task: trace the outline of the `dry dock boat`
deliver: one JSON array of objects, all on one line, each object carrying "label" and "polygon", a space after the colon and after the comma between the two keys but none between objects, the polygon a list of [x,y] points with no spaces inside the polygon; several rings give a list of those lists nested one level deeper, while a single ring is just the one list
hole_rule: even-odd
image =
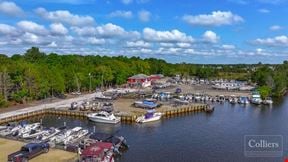
[{"label": "dry dock boat", "polygon": [[156,112],[154,111],[156,110],[148,110],[146,114],[137,118],[136,121],[136,122],[141,123],[145,123],[150,122],[157,121],[161,119],[162,113]]}]

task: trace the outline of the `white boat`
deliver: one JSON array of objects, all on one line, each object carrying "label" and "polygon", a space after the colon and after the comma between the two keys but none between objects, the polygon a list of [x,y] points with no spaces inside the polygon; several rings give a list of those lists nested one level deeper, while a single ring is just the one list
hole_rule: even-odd
[{"label": "white boat", "polygon": [[28,133],[23,134],[22,133],[21,138],[26,139],[30,139],[35,138],[43,134],[48,132],[50,130],[37,130],[33,129]]},{"label": "white boat", "polygon": [[273,103],[273,101],[271,97],[267,97],[264,101],[263,99],[263,104],[268,105],[272,105]]},{"label": "white boat", "polygon": [[249,101],[247,97],[243,96],[242,95],[239,99],[239,103],[242,104],[249,104]]},{"label": "white boat", "polygon": [[79,131],[83,128],[81,127],[75,127],[75,128],[67,130],[66,131],[55,136],[51,138],[50,137],[50,141],[55,142],[57,144],[64,142],[64,140],[70,136],[74,133]]},{"label": "white boat", "polygon": [[101,111],[97,113],[92,113],[87,115],[88,118],[92,121],[101,123],[105,123],[114,124],[119,123],[121,118],[119,117],[115,117],[114,114],[103,111]]},{"label": "white boat", "polygon": [[24,133],[25,134],[29,134],[32,130],[38,130],[40,128],[41,124],[39,123],[31,123],[33,124],[28,124],[23,127],[20,129],[19,128],[18,136],[23,138]]},{"label": "white boat", "polygon": [[87,135],[89,132],[87,129],[84,129],[80,130],[77,132],[72,133],[70,136],[65,139],[63,140],[65,141],[63,141],[65,145],[71,143],[75,142],[81,138]]},{"label": "white boat", "polygon": [[54,128],[52,128],[42,134],[36,137],[39,139],[43,140],[44,141],[49,139],[55,136],[59,133],[61,132],[61,130]]},{"label": "white boat", "polygon": [[258,105],[260,105],[262,102],[261,96],[260,96],[259,92],[253,92],[252,94],[251,103]]},{"label": "white boat", "polygon": [[136,121],[136,122],[141,123],[145,123],[150,122],[157,121],[161,119],[162,113],[156,112],[154,111],[156,110],[148,110],[146,114],[137,118]]}]

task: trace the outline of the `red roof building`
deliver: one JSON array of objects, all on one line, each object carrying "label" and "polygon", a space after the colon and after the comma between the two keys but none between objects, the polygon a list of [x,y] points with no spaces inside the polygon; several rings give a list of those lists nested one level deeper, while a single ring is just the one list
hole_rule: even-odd
[{"label": "red roof building", "polygon": [[97,142],[93,144],[92,144],[88,147],[82,151],[81,156],[81,162],[99,162],[114,161],[113,156],[113,145],[112,143],[102,142]]},{"label": "red roof building", "polygon": [[153,81],[161,79],[164,76],[160,74],[159,74],[148,76],[144,74],[139,74],[132,76],[128,78],[127,83],[131,86],[137,86],[146,87],[151,86],[151,81]]}]

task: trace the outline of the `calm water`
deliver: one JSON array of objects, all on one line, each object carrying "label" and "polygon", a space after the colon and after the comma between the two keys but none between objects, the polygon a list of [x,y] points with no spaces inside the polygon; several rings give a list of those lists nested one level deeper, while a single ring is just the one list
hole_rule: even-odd
[{"label": "calm water", "polygon": [[[162,161],[166,162],[173,161],[259,161],[281,161],[288,156],[288,146],[287,142],[288,134],[288,96],[273,105],[273,107],[265,106],[251,106],[231,105],[228,103],[221,105],[216,105],[214,113],[210,114],[200,113],[194,113],[161,120],[163,121],[143,125],[133,124],[121,124],[113,126],[104,124],[97,124],[85,120],[69,118],[47,117],[43,117],[43,124],[47,126],[56,126],[61,124],[65,121],[69,127],[79,125],[93,130],[95,125],[96,131],[111,133],[113,132],[124,136],[127,140],[130,147],[128,151],[121,157],[120,161],[138,162]],[[282,135],[284,138],[284,157],[278,158],[248,158],[244,156],[244,135]]]}]

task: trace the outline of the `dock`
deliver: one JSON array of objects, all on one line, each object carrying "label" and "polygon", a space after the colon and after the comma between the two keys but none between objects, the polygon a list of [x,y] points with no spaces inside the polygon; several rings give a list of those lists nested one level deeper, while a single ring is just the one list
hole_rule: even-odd
[{"label": "dock", "polygon": [[[15,115],[0,118],[0,125],[6,123],[22,120],[37,116],[52,115],[61,116],[78,117],[83,118],[87,118],[86,115],[90,112],[84,111],[79,111],[75,110],[75,111],[59,109],[55,108],[47,108],[45,109],[37,110],[33,111],[29,111],[21,113],[13,114]],[[195,105],[191,104],[191,105],[180,106],[178,107],[174,107],[170,109],[165,109],[160,111],[158,111],[162,113],[164,117],[170,117],[174,115],[183,114],[191,112],[197,112],[206,111],[209,106],[210,105],[204,104],[199,104]],[[141,115],[119,113],[115,113],[115,116],[121,117],[121,121],[126,122],[135,122],[136,118],[140,116]]]}]

